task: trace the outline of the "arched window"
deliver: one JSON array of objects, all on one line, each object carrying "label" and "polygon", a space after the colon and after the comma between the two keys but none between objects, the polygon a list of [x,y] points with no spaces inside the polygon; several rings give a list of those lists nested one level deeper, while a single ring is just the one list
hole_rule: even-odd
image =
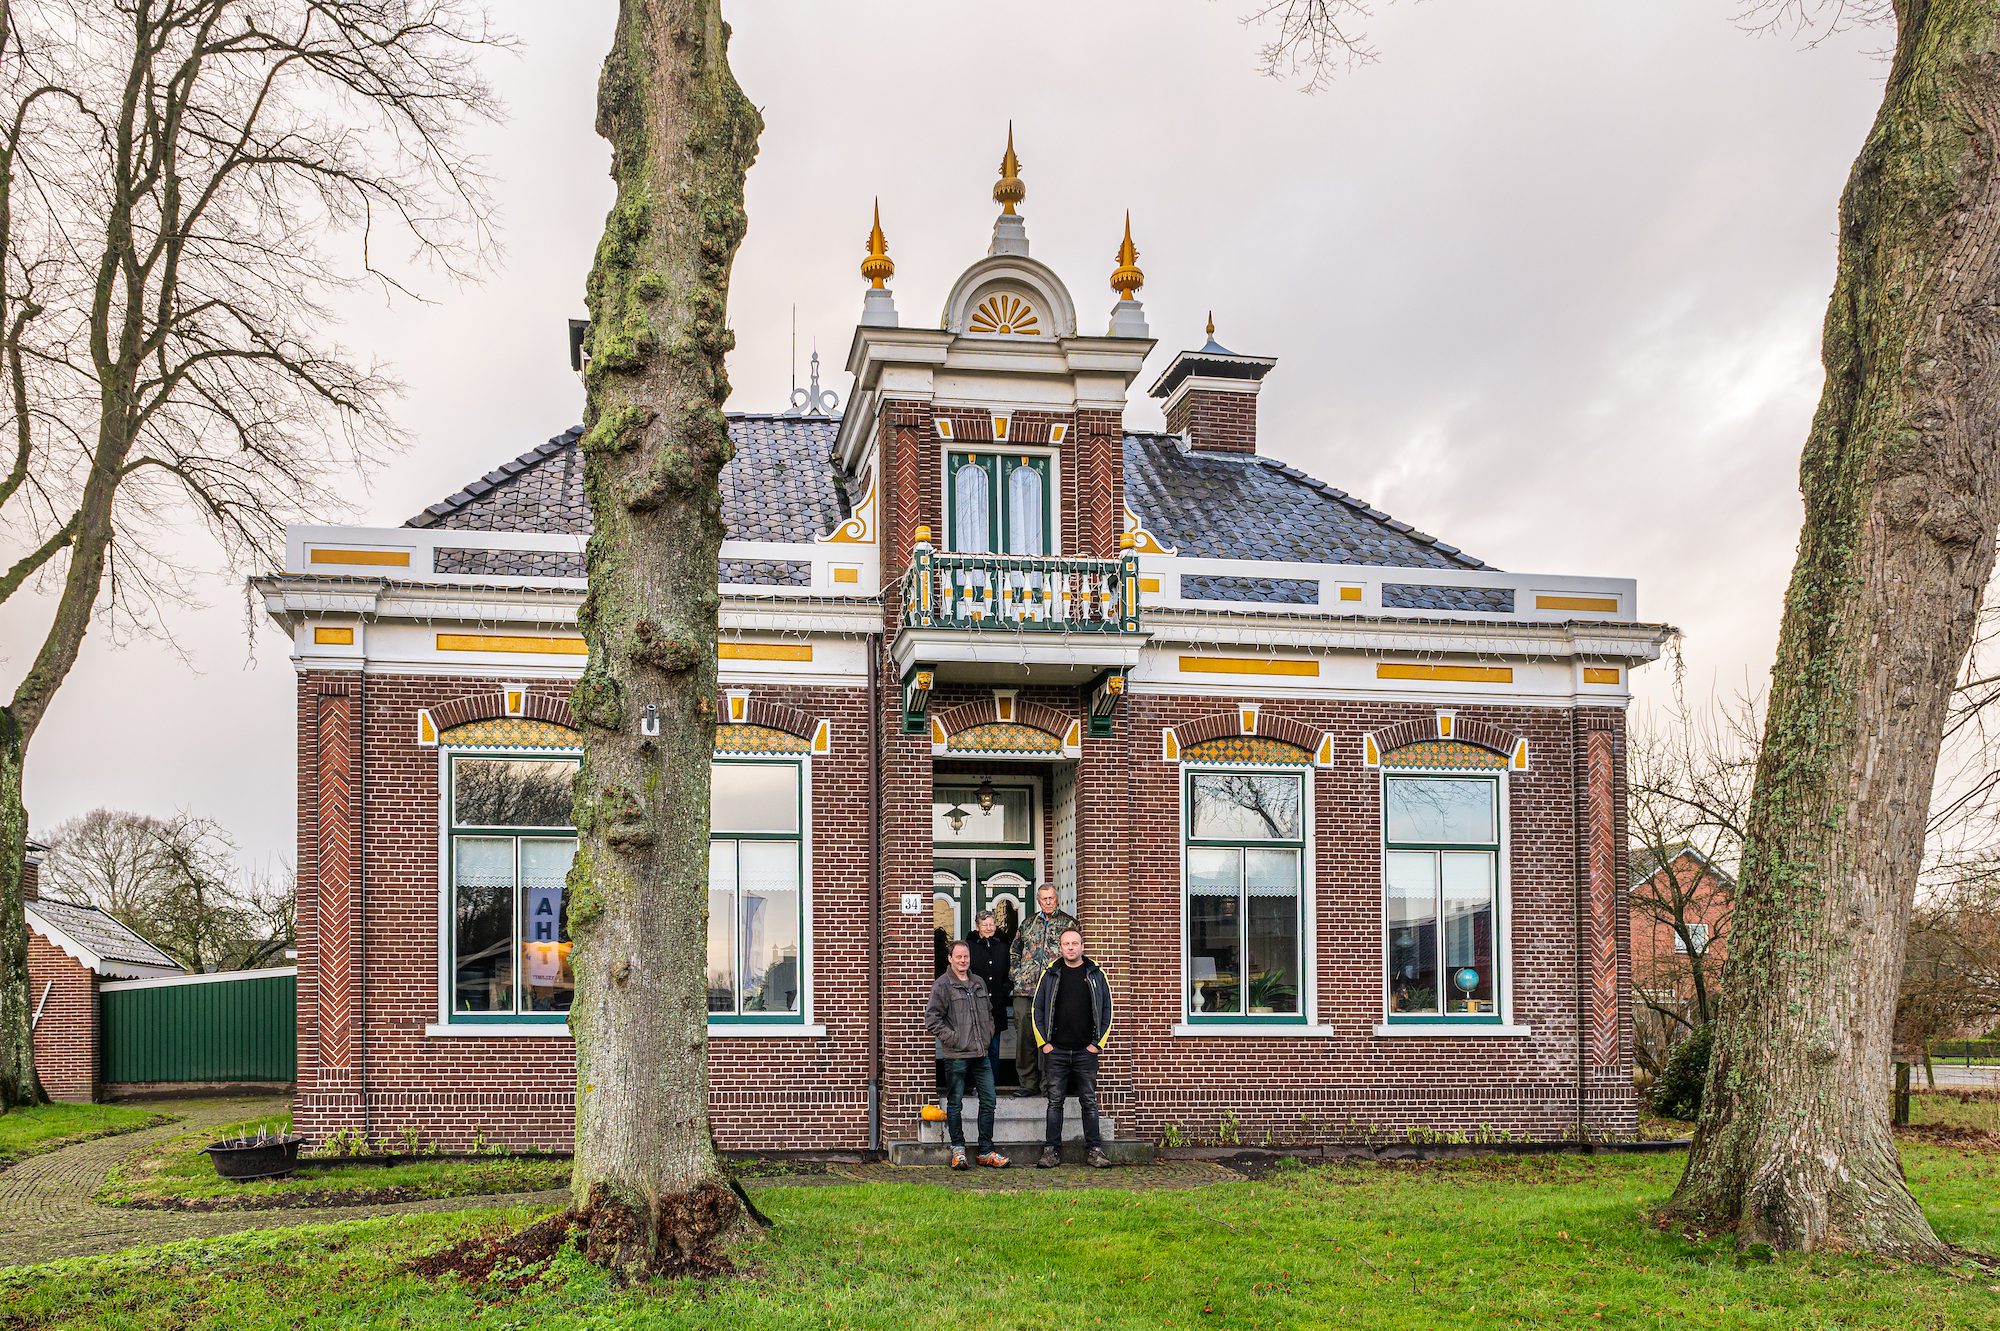
[{"label": "arched window", "polygon": [[1048,552],[1045,525],[1045,484],[1042,470],[1024,460],[1012,466],[1007,483],[1007,538],[1006,553],[1019,556],[1040,556]]}]

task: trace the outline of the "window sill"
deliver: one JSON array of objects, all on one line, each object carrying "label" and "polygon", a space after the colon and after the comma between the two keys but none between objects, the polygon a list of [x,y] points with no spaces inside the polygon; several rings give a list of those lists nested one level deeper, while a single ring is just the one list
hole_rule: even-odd
[{"label": "window sill", "polygon": [[1373,1027],[1374,1036],[1383,1038],[1420,1037],[1471,1038],[1526,1037],[1533,1035],[1532,1028],[1520,1025],[1492,1023],[1413,1022],[1409,1023],[1381,1023]]},{"label": "window sill", "polygon": [[1318,1024],[1245,1022],[1220,1022],[1186,1023],[1174,1024],[1170,1033],[1175,1038],[1227,1037],[1302,1038],[1331,1038],[1337,1033],[1332,1026]]},{"label": "window sill", "polygon": [[[427,1037],[462,1038],[571,1038],[567,1023],[496,1022],[487,1023],[428,1023],[423,1031]],[[823,1024],[804,1025],[776,1023],[746,1024],[709,1024],[709,1040],[744,1038],[823,1038],[827,1032]]]}]

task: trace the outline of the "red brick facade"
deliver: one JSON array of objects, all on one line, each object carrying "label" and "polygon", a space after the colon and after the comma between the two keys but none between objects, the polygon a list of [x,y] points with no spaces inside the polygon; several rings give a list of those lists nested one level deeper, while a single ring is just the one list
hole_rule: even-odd
[{"label": "red brick facade", "polygon": [[55,1101],[89,1102],[95,1099],[97,1071],[96,974],[49,942],[31,927],[28,940],[28,965],[31,1013],[38,1011],[33,1034],[36,1069],[46,1094]]},{"label": "red brick facade", "polygon": [[1167,429],[1174,433],[1187,432],[1191,447],[1207,451],[1249,454],[1257,452],[1257,402],[1255,393],[1197,388],[1188,391],[1172,404],[1166,413]]}]

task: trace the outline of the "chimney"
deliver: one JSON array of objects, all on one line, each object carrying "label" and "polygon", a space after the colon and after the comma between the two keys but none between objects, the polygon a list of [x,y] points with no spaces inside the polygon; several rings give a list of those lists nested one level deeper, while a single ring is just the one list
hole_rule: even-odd
[{"label": "chimney", "polygon": [[1150,390],[1150,396],[1163,400],[1168,431],[1187,434],[1192,449],[1221,453],[1256,454],[1256,399],[1262,379],[1275,364],[1275,358],[1235,354],[1215,341],[1212,312],[1207,327],[1208,340],[1199,350],[1179,352]]},{"label": "chimney", "polygon": [[39,900],[39,871],[47,848],[29,839],[26,844],[26,850],[21,888],[23,901]]}]

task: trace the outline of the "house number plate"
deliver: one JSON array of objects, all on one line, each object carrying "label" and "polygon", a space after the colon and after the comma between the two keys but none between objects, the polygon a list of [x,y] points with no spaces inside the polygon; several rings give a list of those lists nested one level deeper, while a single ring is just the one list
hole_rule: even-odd
[{"label": "house number plate", "polygon": [[901,913],[905,915],[920,915],[924,912],[925,894],[921,892],[906,892],[901,895]]}]

